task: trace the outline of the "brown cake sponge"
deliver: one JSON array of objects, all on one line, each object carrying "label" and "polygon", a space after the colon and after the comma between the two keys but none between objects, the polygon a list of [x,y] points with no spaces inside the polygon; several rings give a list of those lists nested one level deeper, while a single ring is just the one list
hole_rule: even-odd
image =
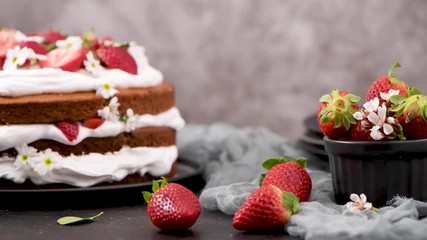
[{"label": "brown cake sponge", "polygon": [[[77,155],[82,155],[85,153],[90,153],[94,152],[99,153],[104,153],[118,151],[124,146],[135,147],[145,146],[150,147],[172,146],[176,144],[176,132],[174,129],[167,127],[146,127],[142,128],[138,128],[129,133],[122,133],[115,137],[97,138],[88,138],[74,146],[67,145],[51,140],[39,140],[29,144],[31,146],[39,150],[44,150],[49,148],[63,156],[68,156],[72,154]],[[0,152],[0,156],[5,155],[14,157],[18,154],[15,149],[9,149]]]},{"label": "brown cake sponge", "polygon": [[[98,116],[97,111],[108,105],[109,100],[97,95],[93,92],[80,92],[64,94],[52,94],[34,95],[18,97],[0,97],[0,124],[24,124],[47,123],[53,123],[59,121],[67,120],[80,121]],[[174,91],[174,86],[166,81],[156,86],[147,88],[136,88],[116,89],[119,91],[116,95],[120,104],[119,111],[124,114],[128,108],[132,109],[135,114],[157,114],[165,111],[175,106]]]}]

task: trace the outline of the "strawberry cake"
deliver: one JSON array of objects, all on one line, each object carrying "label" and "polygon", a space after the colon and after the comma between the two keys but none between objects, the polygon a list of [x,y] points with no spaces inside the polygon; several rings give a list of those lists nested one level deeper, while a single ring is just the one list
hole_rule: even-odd
[{"label": "strawberry cake", "polygon": [[162,74],[148,63],[143,47],[133,42],[118,42],[108,38],[99,39],[91,32],[81,35],[65,35],[53,30],[38,33],[26,34],[14,29],[0,29],[0,188],[22,188],[87,187],[104,184],[135,183],[163,176],[174,176],[178,154],[176,143],[176,131],[183,127],[185,123],[175,105],[174,86],[163,79]]}]

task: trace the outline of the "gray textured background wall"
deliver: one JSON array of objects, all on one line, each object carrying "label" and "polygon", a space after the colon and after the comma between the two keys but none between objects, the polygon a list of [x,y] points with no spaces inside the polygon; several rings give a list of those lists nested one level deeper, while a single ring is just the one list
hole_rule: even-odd
[{"label": "gray textured background wall", "polygon": [[265,126],[286,137],[296,138],[304,132],[302,120],[316,111],[318,98],[336,86],[363,96],[370,83],[377,77],[384,74],[395,61],[399,60],[403,66],[396,75],[427,92],[427,1],[417,0],[406,1],[372,0],[345,1],[339,0],[322,1],[268,0],[139,0],[104,1],[72,0],[38,0],[0,0],[0,25],[19,29],[26,33],[53,28],[71,34],[80,34],[93,27],[99,36],[109,36],[119,40],[135,40],[145,46],[151,63],[163,72],[166,78],[176,85],[178,106],[189,123],[208,123],[218,121],[226,121],[238,126]]}]

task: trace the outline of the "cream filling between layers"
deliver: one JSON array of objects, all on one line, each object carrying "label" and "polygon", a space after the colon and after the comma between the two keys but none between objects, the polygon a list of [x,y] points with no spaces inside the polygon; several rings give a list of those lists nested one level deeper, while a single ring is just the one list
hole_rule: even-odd
[{"label": "cream filling between layers", "polygon": [[[76,140],[70,142],[61,131],[53,124],[27,124],[5,125],[0,125],[0,151],[15,147],[24,144],[28,144],[41,139],[53,140],[68,145],[76,145],[86,138],[92,137],[96,137],[100,138],[105,137],[112,137],[117,135],[126,131],[126,125],[119,121],[115,122],[109,121],[105,121],[102,125],[95,129],[91,129],[81,126],[79,128],[79,132]],[[179,111],[175,106],[170,109],[157,115],[146,114],[140,115],[135,115],[135,120],[134,124],[135,128],[148,127],[165,126],[180,130],[185,124],[185,122],[181,116]]]},{"label": "cream filling between layers", "polygon": [[94,153],[78,156],[73,155],[66,157],[60,157],[52,170],[45,175],[40,175],[28,167],[16,168],[14,165],[15,158],[4,156],[0,158],[0,178],[5,178],[13,181],[17,183],[23,183],[27,178],[36,184],[59,183],[64,183],[79,187],[88,187],[103,182],[120,181],[128,175],[138,172],[141,176],[148,173],[154,176],[161,176],[169,173],[173,163],[178,158],[178,151],[176,146],[169,146],[167,147],[138,147],[134,148],[124,147],[119,151],[105,154]]}]

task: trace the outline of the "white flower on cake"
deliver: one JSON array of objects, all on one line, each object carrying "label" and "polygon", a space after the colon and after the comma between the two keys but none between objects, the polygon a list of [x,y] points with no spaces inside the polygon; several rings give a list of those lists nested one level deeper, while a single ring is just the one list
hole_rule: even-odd
[{"label": "white flower on cake", "polygon": [[30,161],[33,161],[37,154],[37,150],[36,149],[25,144],[23,144],[14,148],[16,149],[16,150],[18,154],[14,163],[14,166],[19,169],[32,165],[32,162]]},{"label": "white flower on cake", "polygon": [[116,122],[119,120],[119,116],[118,107],[121,105],[118,103],[118,99],[117,97],[113,97],[110,101],[108,106],[107,106],[100,110],[98,110],[98,116],[110,121]]},{"label": "white flower on cake", "polygon": [[4,70],[17,70],[17,69],[25,64],[27,60],[30,60],[30,63],[33,64],[38,60],[44,59],[47,58],[43,55],[36,54],[32,49],[26,47],[22,48],[18,46],[16,46],[16,47],[7,51],[6,58],[3,67]]},{"label": "white flower on cake", "polygon": [[95,76],[99,76],[101,72],[105,70],[101,65],[99,60],[95,58],[92,51],[89,51],[86,55],[86,60],[84,60],[84,63],[85,69],[93,75]]},{"label": "white flower on cake", "polygon": [[130,132],[136,129],[136,122],[137,120],[132,109],[127,109],[126,116],[124,116],[124,122],[125,130],[126,132]]},{"label": "white flower on cake", "polygon": [[365,194],[361,193],[359,197],[358,195],[353,193],[353,194],[350,195],[350,199],[353,200],[347,203],[346,203],[345,207],[352,212],[357,212],[365,210],[374,210],[372,206],[372,203],[367,202],[367,198]]},{"label": "white flower on cake", "polygon": [[107,83],[105,83],[97,85],[96,90],[96,95],[100,95],[104,98],[107,99],[115,95],[115,94],[119,92],[109,84]]},{"label": "white flower on cake", "polygon": [[42,152],[41,152],[38,158],[38,160],[34,168],[34,172],[35,171],[40,175],[44,176],[45,175],[54,168],[57,163],[57,159],[60,157],[59,153],[55,152],[54,152],[49,148]]},{"label": "white flower on cake", "polygon": [[28,42],[33,41],[38,43],[42,43],[44,39],[43,37],[39,36],[27,36],[23,33],[19,31],[18,30],[15,34],[15,39],[19,42]]},{"label": "white flower on cake", "polygon": [[81,48],[83,43],[83,39],[79,36],[70,36],[63,40],[59,40],[55,43],[58,48],[64,48],[79,49]]}]

